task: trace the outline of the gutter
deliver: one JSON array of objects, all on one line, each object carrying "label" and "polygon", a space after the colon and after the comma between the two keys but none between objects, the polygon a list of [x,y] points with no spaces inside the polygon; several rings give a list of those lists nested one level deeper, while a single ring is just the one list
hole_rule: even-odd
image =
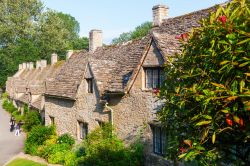
[{"label": "gutter", "polygon": [[106,102],[104,106],[106,108],[110,111],[111,120],[111,124],[113,127],[113,110],[109,105],[108,107],[108,102]]}]

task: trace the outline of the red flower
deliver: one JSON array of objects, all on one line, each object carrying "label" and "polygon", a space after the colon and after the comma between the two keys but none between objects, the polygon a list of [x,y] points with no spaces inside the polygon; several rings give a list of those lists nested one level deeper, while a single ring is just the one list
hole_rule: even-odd
[{"label": "red flower", "polygon": [[186,39],[188,36],[188,34],[186,33],[182,34],[181,35],[182,39]]},{"label": "red flower", "polygon": [[186,33],[179,35],[175,36],[175,39],[182,40],[180,39],[184,40],[188,38],[188,33]]},{"label": "red flower", "polygon": [[240,117],[239,124],[241,127],[244,126],[244,120],[241,118]]},{"label": "red flower", "polygon": [[224,26],[227,20],[226,16],[224,15],[222,16],[221,16],[218,18],[221,23],[222,21],[222,23]]},{"label": "red flower", "polygon": [[160,90],[158,88],[154,88],[153,91],[154,94],[157,95],[159,94]]},{"label": "red flower", "polygon": [[184,153],[188,151],[185,149],[186,148],[181,147],[179,149],[181,153]]},{"label": "red flower", "polygon": [[175,35],[175,39],[179,39],[178,40],[182,39],[182,36],[181,35],[177,35],[176,37]]},{"label": "red flower", "polygon": [[226,118],[226,122],[229,126],[233,126],[233,122],[230,118]]}]

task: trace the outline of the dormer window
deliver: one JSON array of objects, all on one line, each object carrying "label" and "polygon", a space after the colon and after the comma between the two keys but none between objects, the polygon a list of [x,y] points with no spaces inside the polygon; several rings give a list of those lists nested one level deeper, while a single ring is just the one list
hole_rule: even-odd
[{"label": "dormer window", "polygon": [[148,68],[145,68],[145,88],[147,89],[151,89],[160,88],[160,87],[162,84],[164,80],[164,77],[163,68],[157,67],[152,67]]},{"label": "dormer window", "polygon": [[88,93],[93,93],[93,79],[92,78],[88,78],[87,80],[86,78],[87,84],[87,89],[88,87],[87,91],[88,89]]}]

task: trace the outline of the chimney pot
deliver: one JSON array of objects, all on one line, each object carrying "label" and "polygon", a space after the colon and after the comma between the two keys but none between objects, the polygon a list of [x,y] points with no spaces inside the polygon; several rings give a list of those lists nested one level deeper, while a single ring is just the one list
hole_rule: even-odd
[{"label": "chimney pot", "polygon": [[29,68],[31,71],[34,67],[34,63],[33,62],[29,62]]},{"label": "chimney pot", "polygon": [[169,7],[168,7],[164,5],[157,5],[152,8],[153,14],[153,26],[160,26],[162,24],[163,20],[167,18],[168,14]]},{"label": "chimney pot", "polygon": [[19,64],[19,70],[22,70],[23,69],[23,65],[21,64]]},{"label": "chimney pot", "polygon": [[27,67],[27,63],[23,63],[22,65],[22,69],[26,69]]},{"label": "chimney pot", "polygon": [[51,56],[51,65],[55,65],[53,64],[57,63],[58,59],[58,55],[55,53],[54,52]]},{"label": "chimney pot", "polygon": [[94,29],[96,30],[91,30],[89,33],[89,48],[90,52],[94,52],[98,47],[102,47],[103,43],[102,32],[101,30],[98,30]]},{"label": "chimney pot", "polygon": [[41,60],[40,62],[40,66],[42,69],[47,67],[47,60]]},{"label": "chimney pot", "polygon": [[70,59],[70,58],[73,54],[74,51],[72,50],[68,50],[66,56],[66,60]]},{"label": "chimney pot", "polygon": [[40,60],[37,60],[36,63],[36,69],[39,69],[41,67],[41,63]]}]

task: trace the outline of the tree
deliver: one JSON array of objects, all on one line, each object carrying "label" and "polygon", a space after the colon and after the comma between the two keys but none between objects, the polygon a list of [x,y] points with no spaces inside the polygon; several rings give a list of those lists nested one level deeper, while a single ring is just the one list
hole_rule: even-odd
[{"label": "tree", "polygon": [[142,24],[141,25],[136,27],[135,30],[129,32],[123,33],[117,38],[116,38],[112,40],[112,44],[116,44],[129,41],[130,40],[139,39],[147,35],[152,28],[152,23],[150,22],[146,22]]},{"label": "tree", "polygon": [[33,61],[44,58],[50,61],[50,55],[55,52],[62,56],[64,56],[67,50],[78,49],[88,49],[88,39],[79,37],[79,23],[70,15],[48,9],[49,10],[44,11],[44,7],[40,0],[21,0],[17,1],[9,0],[2,0],[0,3],[0,74],[0,87],[4,87],[7,77],[13,75],[17,70],[19,63]]},{"label": "tree", "polygon": [[250,161],[250,83],[249,79],[250,75],[249,71],[250,67],[250,19],[250,3],[246,0],[233,0],[224,7],[218,7],[217,11],[212,14],[201,22],[201,27],[194,29],[190,34],[183,34],[177,37],[183,44],[183,52],[174,59],[169,59],[169,63],[166,67],[166,72],[167,78],[161,90],[161,98],[166,100],[163,108],[158,114],[160,119],[168,132],[168,145],[166,157],[176,161],[176,156],[187,161],[196,161],[199,165],[226,164],[247,165]]}]

